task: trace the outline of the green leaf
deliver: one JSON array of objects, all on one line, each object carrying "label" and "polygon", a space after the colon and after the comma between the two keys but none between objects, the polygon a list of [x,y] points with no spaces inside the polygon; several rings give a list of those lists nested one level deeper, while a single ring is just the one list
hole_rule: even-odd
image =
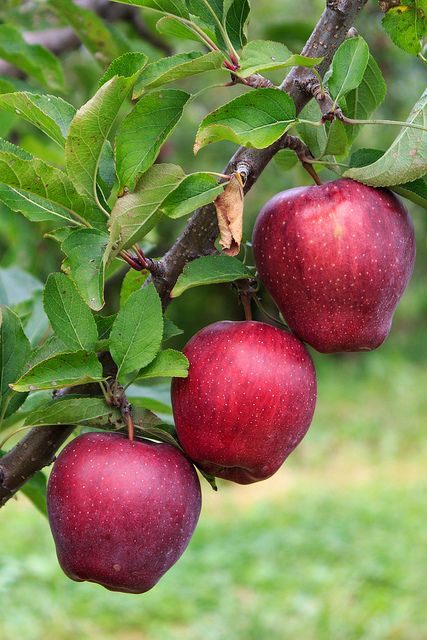
[{"label": "green leaf", "polygon": [[324,58],[312,58],[300,55],[294,54],[283,44],[277,42],[258,40],[250,42],[243,48],[240,59],[240,67],[237,72],[238,77],[245,78],[253,74],[266,72],[282,68],[287,68],[295,66],[313,67],[321,63]]},{"label": "green leaf", "polygon": [[326,132],[326,144],[322,156],[335,155],[342,155],[346,153],[348,142],[346,126],[340,120],[334,120],[333,122],[329,123],[325,126]]},{"label": "green leaf", "polygon": [[52,357],[52,356],[65,353],[69,353],[69,350],[60,338],[55,335],[51,335],[43,344],[34,349],[28,362],[26,368],[29,369],[33,367],[37,364]]},{"label": "green leaf", "polygon": [[246,27],[250,11],[250,6],[248,0],[231,0],[231,2],[226,2],[229,7],[226,14],[225,25],[227,33],[234,47],[238,49],[242,48],[247,43]]},{"label": "green leaf", "polygon": [[183,334],[183,330],[178,327],[170,318],[164,317],[164,322],[163,343],[164,343],[176,336]]},{"label": "green leaf", "polygon": [[421,7],[422,3],[415,0],[415,2],[407,2],[399,6],[390,8],[383,17],[382,22],[383,27],[390,37],[393,42],[400,48],[413,55],[418,55],[422,48],[422,39],[427,31],[427,17],[425,7]]},{"label": "green leaf", "polygon": [[328,87],[331,94],[337,103],[341,97],[342,97],[359,86],[362,81],[369,59],[369,48],[363,37],[357,36],[345,40],[339,47],[334,56],[332,63],[332,73],[328,81]]},{"label": "green leaf", "polygon": [[0,268],[0,305],[5,305],[12,306],[33,298],[34,294],[42,290],[43,286],[39,280],[19,267],[9,267],[7,268]]},{"label": "green leaf", "polygon": [[104,399],[92,397],[69,398],[65,397],[54,400],[44,404],[28,415],[25,420],[25,425],[39,426],[62,425],[75,425],[84,424],[90,426],[106,426],[120,420],[120,411],[107,405]]},{"label": "green leaf", "polygon": [[72,181],[64,172],[48,164],[37,158],[24,159],[13,153],[5,151],[0,151],[0,180],[5,187],[0,186],[0,199],[13,210],[20,211],[32,221],[49,220],[57,220],[77,222],[82,225],[88,223],[94,226],[102,228],[105,224],[105,218],[100,210],[89,200],[77,192]]},{"label": "green leaf", "polygon": [[[314,126],[301,122],[296,128],[297,133],[308,147],[314,158],[321,158],[327,145],[327,134],[325,126]],[[322,117],[319,105],[312,99],[303,109],[300,114],[301,119],[319,123]]]},{"label": "green leaf", "polygon": [[291,170],[294,166],[298,164],[298,158],[295,152],[290,149],[283,149],[278,152],[274,157],[274,161],[281,170]]},{"label": "green leaf", "polygon": [[63,274],[59,273],[49,275],[44,292],[44,308],[54,330],[57,335],[69,349],[79,349],[89,351],[94,349],[98,337],[98,333],[95,321],[91,312],[83,301],[72,281]]},{"label": "green leaf", "polygon": [[15,113],[35,126],[61,146],[64,146],[69,127],[76,111],[74,107],[59,97],[25,92],[15,92],[0,95],[0,108],[10,112]]},{"label": "green leaf", "polygon": [[79,229],[69,235],[62,244],[62,249],[67,257],[63,264],[62,269],[71,277],[84,301],[91,309],[98,311],[104,306],[104,266],[103,258],[109,239],[107,235],[95,229]]},{"label": "green leaf", "polygon": [[[92,198],[96,197],[96,181],[102,153],[104,145],[110,133],[119,112],[125,100],[132,88],[140,71],[145,66],[147,58],[143,54],[139,54],[139,71],[134,70],[135,61],[132,57],[131,72],[130,76],[115,75],[104,83],[90,100],[78,110],[72,121],[65,147],[66,163],[68,173],[76,188],[83,194]],[[115,70],[120,64],[116,62]],[[111,73],[111,67],[106,73]]]},{"label": "green leaf", "polygon": [[190,97],[188,93],[174,89],[162,89],[142,96],[134,108],[122,122],[116,137],[116,168],[121,188],[126,187],[132,191],[138,178],[149,169],[156,159],[163,144],[170,135],[181,118],[184,107]]},{"label": "green leaf", "polygon": [[224,54],[219,51],[213,51],[203,55],[201,52],[193,51],[194,52],[182,53],[160,59],[148,65],[141,74],[135,86],[133,94],[133,99],[139,98],[144,91],[172,82],[198,74],[209,71],[222,68],[224,60]]},{"label": "green leaf", "polygon": [[149,8],[157,12],[174,15],[180,17],[189,18],[189,13],[184,0],[113,0],[120,3],[140,7],[144,7]]},{"label": "green leaf", "polygon": [[[385,97],[387,89],[385,82],[380,69],[374,58],[370,55],[368,61],[362,80],[358,87],[347,94],[345,112],[346,116],[352,119],[360,119],[364,120],[368,119],[371,115],[381,104]],[[346,125],[347,136],[350,144],[355,140],[360,130],[360,125],[352,126]]]},{"label": "green leaf", "polygon": [[189,364],[188,360],[184,354],[178,351],[171,349],[167,349],[163,351],[160,351],[154,360],[150,364],[139,371],[138,375],[138,379],[162,377],[179,377],[184,378],[188,376],[188,372]]},{"label": "green leaf", "polygon": [[130,193],[118,199],[111,213],[110,220],[110,243],[106,253],[105,260],[115,257],[121,249],[130,246],[144,237],[157,223],[161,216],[160,206],[167,196],[181,181],[185,175],[182,169],[176,165],[162,164],[156,164],[147,171],[139,182],[134,193]]},{"label": "green leaf", "polygon": [[34,346],[40,343],[47,333],[49,329],[49,321],[44,311],[41,291],[36,293],[32,301],[32,305],[30,314],[24,325],[24,330],[26,335],[30,341],[31,345]]},{"label": "green leaf", "polygon": [[122,307],[130,296],[133,293],[141,288],[149,275],[149,272],[145,270],[143,271],[137,271],[131,268],[126,274],[122,282],[120,293],[120,307]]},{"label": "green leaf", "polygon": [[189,289],[197,286],[229,282],[241,279],[254,278],[253,274],[236,258],[224,255],[217,256],[204,256],[190,262],[185,266],[183,272],[179,277],[175,286],[171,294],[171,298],[176,298]]},{"label": "green leaf", "polygon": [[247,147],[265,148],[282,136],[296,121],[296,112],[294,102],[288,94],[278,89],[257,89],[249,93],[244,94],[217,109],[204,118],[196,134],[195,153],[208,144],[222,140],[228,140]]},{"label": "green leaf", "polygon": [[110,334],[113,324],[117,314],[113,314],[108,316],[102,316],[96,313],[95,318],[98,330],[98,336],[100,340],[108,338]]},{"label": "green leaf", "polygon": [[0,58],[4,59],[23,71],[42,85],[54,91],[62,91],[64,84],[64,79],[62,69],[58,60],[49,50],[37,44],[31,45],[26,42],[20,32],[10,25],[0,24]]},{"label": "green leaf", "polygon": [[10,415],[15,412],[24,401],[26,396],[22,395],[16,394],[10,389],[9,384],[15,381],[22,373],[31,351],[31,345],[23,330],[20,319],[7,306],[0,309],[0,413],[1,419]]},{"label": "green leaf", "polygon": [[55,8],[60,16],[66,20],[74,30],[81,41],[92,54],[103,64],[107,64],[121,53],[119,48],[106,24],[95,12],[77,5],[71,0],[49,0],[48,4]]},{"label": "green leaf", "polygon": [[126,78],[130,78],[134,76],[137,78],[147,63],[147,56],[142,52],[137,52],[129,51],[116,58],[109,66],[99,81],[98,88],[102,87],[105,84],[111,79],[117,76]]},{"label": "green leaf", "polygon": [[68,387],[94,382],[98,382],[103,380],[102,366],[94,353],[88,353],[84,351],[77,351],[70,353],[61,353],[53,356],[37,364],[24,374],[18,381],[11,385],[14,390],[21,392]]},{"label": "green leaf", "polygon": [[123,381],[124,376],[149,364],[159,351],[163,334],[163,319],[161,302],[153,283],[135,292],[129,298],[119,312],[113,325],[110,337],[110,351],[113,358],[118,367],[118,380]]},{"label": "green leaf", "polygon": [[[413,181],[392,186],[391,188],[394,192],[426,209],[427,209],[427,184],[425,179],[419,178]],[[350,162],[350,167],[363,167],[376,161],[383,156],[384,152],[376,149],[368,149],[365,148],[357,150],[351,157]]]},{"label": "green leaf", "polygon": [[209,173],[197,173],[191,174],[183,178],[176,188],[168,195],[161,206],[161,211],[169,217],[175,219],[189,214],[198,208],[214,201],[217,196],[221,193],[226,185],[226,183],[219,184],[217,179]]},{"label": "green leaf", "polygon": [[[389,148],[380,159],[368,166],[359,168],[353,168],[346,171],[344,175],[369,185],[378,187],[398,185],[404,182],[410,182],[425,175],[427,171],[427,131],[406,127],[402,127],[400,132]],[[425,90],[408,117],[407,122],[427,127],[427,90]]]},{"label": "green leaf", "polygon": [[20,490],[33,504],[43,515],[47,516],[46,498],[47,484],[46,476],[40,471],[38,471],[28,480],[25,483]]},{"label": "green leaf", "polygon": [[201,41],[197,34],[180,21],[172,17],[166,16],[159,20],[156,24],[156,29],[161,35],[199,42]]}]

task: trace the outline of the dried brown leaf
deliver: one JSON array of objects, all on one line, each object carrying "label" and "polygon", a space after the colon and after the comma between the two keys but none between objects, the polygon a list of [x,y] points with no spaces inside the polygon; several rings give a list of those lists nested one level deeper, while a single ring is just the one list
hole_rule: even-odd
[{"label": "dried brown leaf", "polygon": [[214,203],[216,208],[218,224],[220,233],[220,244],[225,254],[231,256],[236,256],[239,252],[242,235],[244,199],[243,188],[243,181],[240,173],[236,172],[232,176],[224,190],[215,200]]}]

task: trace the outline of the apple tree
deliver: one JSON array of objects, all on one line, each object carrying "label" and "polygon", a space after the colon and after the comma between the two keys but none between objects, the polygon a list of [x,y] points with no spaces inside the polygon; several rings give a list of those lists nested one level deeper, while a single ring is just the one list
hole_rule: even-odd
[{"label": "apple tree", "polygon": [[[363,35],[356,30],[366,0],[329,0],[301,52],[291,52],[288,42],[248,38],[251,10],[249,0],[47,0],[42,3],[7,1],[0,13],[0,203],[12,215],[25,217],[56,243],[62,256],[61,270],[51,269],[44,285],[20,268],[2,269],[0,287],[9,292],[0,309],[0,506],[21,490],[45,513],[46,505],[61,567],[72,579],[95,581],[112,590],[140,593],[149,590],[185,551],[198,520],[201,505],[200,484],[195,468],[216,489],[215,477],[246,484],[272,476],[308,432],[316,402],[316,372],[306,344],[323,354],[377,349],[388,336],[394,312],[411,276],[415,258],[414,228],[403,199],[427,209],[427,91],[420,85],[416,104],[407,104],[407,119],[380,120],[374,114],[387,98],[384,76]],[[230,283],[242,304],[242,321],[213,323],[192,337],[182,353],[167,343],[183,331],[164,314],[170,303],[190,289],[216,283]],[[427,32],[426,0],[381,0],[382,29],[396,46],[425,66],[424,37]],[[273,158],[285,170],[299,162],[314,184],[278,193],[264,206],[255,224],[252,243],[241,239],[245,196]],[[202,117],[188,149],[201,157],[197,172],[175,163],[168,142],[188,109],[200,102],[202,92],[214,89],[224,98],[220,105]],[[17,121],[55,145],[48,159],[36,148],[15,144]],[[135,384],[160,378],[172,379],[172,412],[167,400],[138,394]],[[225,141],[235,150],[226,167],[204,164],[203,148]],[[375,126],[394,133],[385,149],[359,147],[359,133]],[[277,305],[276,315],[252,322],[251,306],[262,306],[266,289]],[[87,68],[64,73],[64,53],[83,49]],[[166,220],[176,233],[166,253],[146,240],[155,231],[160,248]],[[213,71],[220,83],[192,90],[192,83]],[[111,295],[110,282],[122,277],[120,300]],[[67,440],[53,467],[47,488],[44,471]],[[94,89],[86,96],[82,78],[92,76]]]}]

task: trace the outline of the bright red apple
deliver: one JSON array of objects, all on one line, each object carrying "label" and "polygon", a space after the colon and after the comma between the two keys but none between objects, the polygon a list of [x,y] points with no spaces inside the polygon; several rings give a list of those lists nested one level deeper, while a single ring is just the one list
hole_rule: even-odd
[{"label": "bright red apple", "polygon": [[276,472],[305,435],[311,422],[316,402],[316,376],[311,358],[300,341],[288,333],[264,323],[248,321],[240,322],[224,322],[213,324],[201,330],[189,341],[184,350],[190,364],[188,379],[174,378],[172,385],[172,403],[178,437],[186,453],[204,470],[213,475],[244,484],[266,479]]},{"label": "bright red apple", "polygon": [[136,440],[132,441],[117,433],[88,433],[75,438],[61,453],[54,465],[48,488],[48,513],[60,565],[72,580],[97,582],[110,590],[137,593],[147,592],[179,558],[186,549],[197,523],[201,506],[200,484],[194,468],[178,449],[168,444],[157,444]]},{"label": "bright red apple", "polygon": [[415,244],[413,224],[407,211],[399,199],[386,189],[376,189],[348,179],[340,179],[323,185],[291,189],[275,195],[262,209],[254,228],[253,245],[256,264],[261,278],[291,328],[299,338],[321,352],[355,351],[375,349],[384,341],[390,331],[393,314],[411,276],[415,258]]}]

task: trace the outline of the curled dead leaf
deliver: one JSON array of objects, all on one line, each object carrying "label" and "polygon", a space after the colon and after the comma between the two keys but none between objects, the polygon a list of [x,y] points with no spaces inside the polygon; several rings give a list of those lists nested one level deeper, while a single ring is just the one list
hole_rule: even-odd
[{"label": "curled dead leaf", "polygon": [[232,176],[224,190],[214,201],[220,234],[220,244],[225,254],[231,256],[235,256],[239,253],[242,235],[244,199],[243,186],[244,186],[242,177],[240,173],[236,172]]}]

